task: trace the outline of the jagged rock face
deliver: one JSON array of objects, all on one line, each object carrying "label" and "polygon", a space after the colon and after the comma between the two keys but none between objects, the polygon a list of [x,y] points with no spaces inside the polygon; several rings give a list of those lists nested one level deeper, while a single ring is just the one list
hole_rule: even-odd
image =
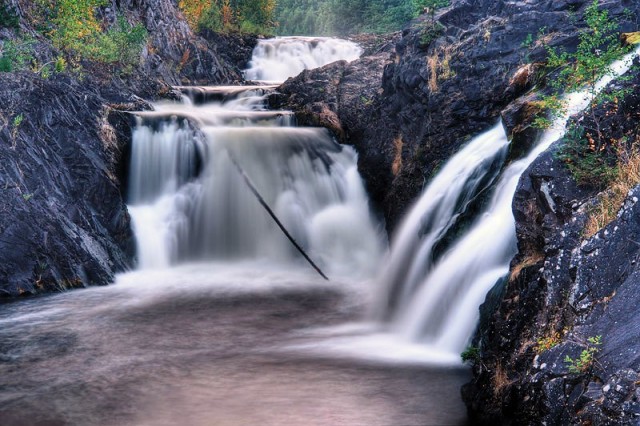
[{"label": "jagged rock face", "polygon": [[205,39],[193,33],[177,6],[177,2],[170,0],[126,0],[120,1],[112,0],[110,19],[115,21],[117,13],[125,14],[143,23],[149,32],[150,40],[143,53],[143,73],[147,76],[154,76],[171,85],[208,85],[238,83],[243,80],[241,72],[242,61],[247,61],[256,42],[254,37],[233,37],[236,44],[231,50],[237,52],[245,52],[246,58],[237,63],[223,61],[216,45],[207,43]]},{"label": "jagged rock face", "polygon": [[[486,424],[541,424],[637,424],[640,419],[640,393],[637,389],[640,377],[639,321],[640,279],[638,260],[640,253],[640,186],[633,189],[613,222],[592,237],[584,237],[585,222],[596,199],[597,190],[587,187],[579,187],[564,163],[559,160],[556,152],[564,142],[560,141],[537,160],[522,177],[514,202],[520,253],[513,263],[512,276],[506,288],[493,290],[503,296],[495,304],[497,309],[484,309],[477,341],[482,351],[481,360],[474,367],[474,379],[462,392],[476,422]],[[606,104],[595,111],[606,135],[618,139],[636,140],[640,135],[637,124],[640,105],[640,70],[631,71],[632,81],[620,83],[634,90],[616,105]],[[571,372],[566,357],[576,360],[590,347],[598,348],[593,361],[584,372]],[[576,119],[584,126],[591,127],[593,118],[588,114]],[[592,345],[587,339],[601,335],[602,345]],[[549,337],[554,344],[540,345]]]},{"label": "jagged rock face", "polygon": [[[149,82],[153,80],[156,84],[183,85],[210,85],[239,83],[243,81],[242,71],[249,60],[257,41],[256,36],[226,35],[217,35],[206,31],[201,35],[194,33],[185,20],[174,0],[111,0],[110,4],[98,9],[98,17],[108,24],[113,24],[120,15],[132,23],[143,23],[149,34],[148,43],[144,46],[139,67],[126,78],[128,87],[141,94],[154,96],[154,92],[148,92]],[[21,26],[39,39],[37,54],[43,56],[37,60],[43,64],[54,59],[56,55],[43,39],[30,25],[26,19],[21,19]],[[112,67],[97,64],[86,64],[90,73],[100,76],[105,79],[114,77]],[[9,4],[22,18],[33,3],[26,0],[9,0]],[[0,41],[4,37],[0,33]]]},{"label": "jagged rock face", "polygon": [[[424,15],[402,33],[395,46],[384,46],[381,50],[367,49],[371,54],[351,64],[333,65],[314,72],[307,72],[283,85],[278,105],[293,108],[302,124],[323,125],[333,130],[341,141],[355,145],[360,155],[360,167],[373,200],[384,213],[389,230],[393,229],[407,207],[442,164],[469,139],[497,122],[501,111],[512,101],[522,95],[535,84],[538,67],[532,64],[542,61],[546,55],[543,45],[535,42],[541,28],[545,26],[550,45],[571,48],[577,44],[576,26],[584,25],[579,19],[569,19],[568,10],[574,10],[577,17],[588,1],[454,1],[452,6],[438,15],[436,24]],[[353,75],[368,82],[357,89],[362,91],[361,102],[354,102],[349,93],[352,89],[341,75]],[[624,7],[620,2],[611,2],[613,16],[622,16]],[[628,2],[630,8],[638,7]]]},{"label": "jagged rock face", "polygon": [[89,83],[82,85],[72,79],[60,76],[44,80],[30,73],[17,74],[0,74],[0,116],[2,120],[0,134],[0,202],[2,212],[0,220],[0,290],[3,295],[27,294],[90,285],[106,284],[112,281],[114,272],[130,267],[134,249],[128,214],[122,199],[117,173],[123,147],[118,143],[114,129],[108,121],[106,102]]}]

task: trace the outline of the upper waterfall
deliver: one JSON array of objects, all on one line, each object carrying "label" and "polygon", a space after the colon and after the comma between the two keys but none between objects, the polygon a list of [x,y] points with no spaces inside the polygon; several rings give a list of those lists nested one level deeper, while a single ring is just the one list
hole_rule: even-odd
[{"label": "upper waterfall", "polygon": [[299,244],[328,274],[359,275],[372,273],[382,250],[381,232],[369,212],[368,200],[357,168],[357,155],[352,148],[338,145],[325,129],[293,127],[292,113],[285,111],[267,111],[264,99],[271,89],[263,86],[246,86],[242,88],[183,88],[186,102],[157,104],[154,111],[138,113],[138,124],[133,134],[129,191],[129,203],[138,244],[139,266],[143,268],[166,267],[189,261],[248,259],[267,259],[280,262],[296,261],[298,254],[256,199],[236,166],[250,179],[260,195]]},{"label": "upper waterfall", "polygon": [[352,61],[358,59],[362,53],[362,49],[356,44],[350,41],[340,39],[320,37],[279,37],[274,39],[260,40],[254,50],[252,59],[245,73],[245,79],[253,81],[278,82],[284,82],[287,78],[292,77],[307,69],[317,68],[336,61],[343,60]]}]

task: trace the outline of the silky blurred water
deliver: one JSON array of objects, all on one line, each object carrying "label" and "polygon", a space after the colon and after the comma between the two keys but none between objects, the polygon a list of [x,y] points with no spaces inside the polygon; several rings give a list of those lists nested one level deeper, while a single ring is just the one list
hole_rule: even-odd
[{"label": "silky blurred water", "polygon": [[413,425],[464,424],[465,413],[458,391],[468,374],[464,368],[435,368],[410,362],[380,362],[327,352],[326,345],[315,330],[319,327],[334,327],[360,318],[369,302],[370,282],[323,281],[304,269],[256,263],[221,264],[212,263],[187,265],[165,270],[132,272],[119,277],[116,285],[6,303],[0,309],[0,425]]}]

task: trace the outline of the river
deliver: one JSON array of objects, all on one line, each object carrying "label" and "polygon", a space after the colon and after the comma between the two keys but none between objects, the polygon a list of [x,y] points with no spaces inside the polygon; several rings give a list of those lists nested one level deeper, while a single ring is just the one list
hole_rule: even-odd
[{"label": "river", "polygon": [[[183,88],[184,102],[157,104],[154,112],[140,113],[134,132],[128,201],[138,245],[138,267],[118,276],[114,285],[3,303],[0,313],[0,424],[5,425],[240,425],[459,425],[465,423],[465,409],[460,398],[460,387],[470,376],[455,352],[442,363],[422,353],[419,342],[396,342],[371,323],[377,295],[384,291],[376,277],[387,251],[384,227],[371,211],[357,167],[357,154],[352,148],[339,146],[325,130],[297,128],[289,112],[266,110],[264,99],[277,82],[305,68],[312,68],[337,59],[356,59],[361,50],[351,43],[332,39],[292,38],[260,41],[247,76],[264,86]],[[331,280],[323,280],[292,246],[249,189],[251,184],[295,239]]]}]

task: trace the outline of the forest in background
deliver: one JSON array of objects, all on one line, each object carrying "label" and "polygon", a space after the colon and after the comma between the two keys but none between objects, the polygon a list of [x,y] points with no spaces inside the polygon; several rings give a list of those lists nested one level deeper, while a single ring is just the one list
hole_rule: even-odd
[{"label": "forest in background", "polygon": [[[30,68],[45,76],[66,70],[68,66],[79,69],[81,61],[86,60],[107,64],[125,73],[133,69],[139,60],[140,54],[147,41],[147,32],[141,22],[130,22],[123,16],[118,16],[113,23],[106,20],[104,13],[109,4],[108,0],[34,0],[21,10],[23,18],[33,26],[41,37],[48,39],[57,52],[54,61],[39,61],[36,57],[37,36],[20,28],[18,14],[8,3],[0,3],[0,27],[7,28],[13,34],[5,40],[0,40],[0,72],[8,72]],[[380,33],[396,31],[402,28],[412,19],[423,13],[430,14],[432,18],[436,10],[449,4],[449,0],[177,0],[177,4],[192,28],[196,31],[210,30],[214,32],[256,34],[267,36],[280,35],[341,36],[362,33]]]},{"label": "forest in background", "polygon": [[399,30],[412,19],[423,13],[433,14],[437,9],[448,5],[449,0],[180,0],[179,5],[192,27],[220,32],[236,31],[269,35],[345,35],[361,33],[381,33]]}]

